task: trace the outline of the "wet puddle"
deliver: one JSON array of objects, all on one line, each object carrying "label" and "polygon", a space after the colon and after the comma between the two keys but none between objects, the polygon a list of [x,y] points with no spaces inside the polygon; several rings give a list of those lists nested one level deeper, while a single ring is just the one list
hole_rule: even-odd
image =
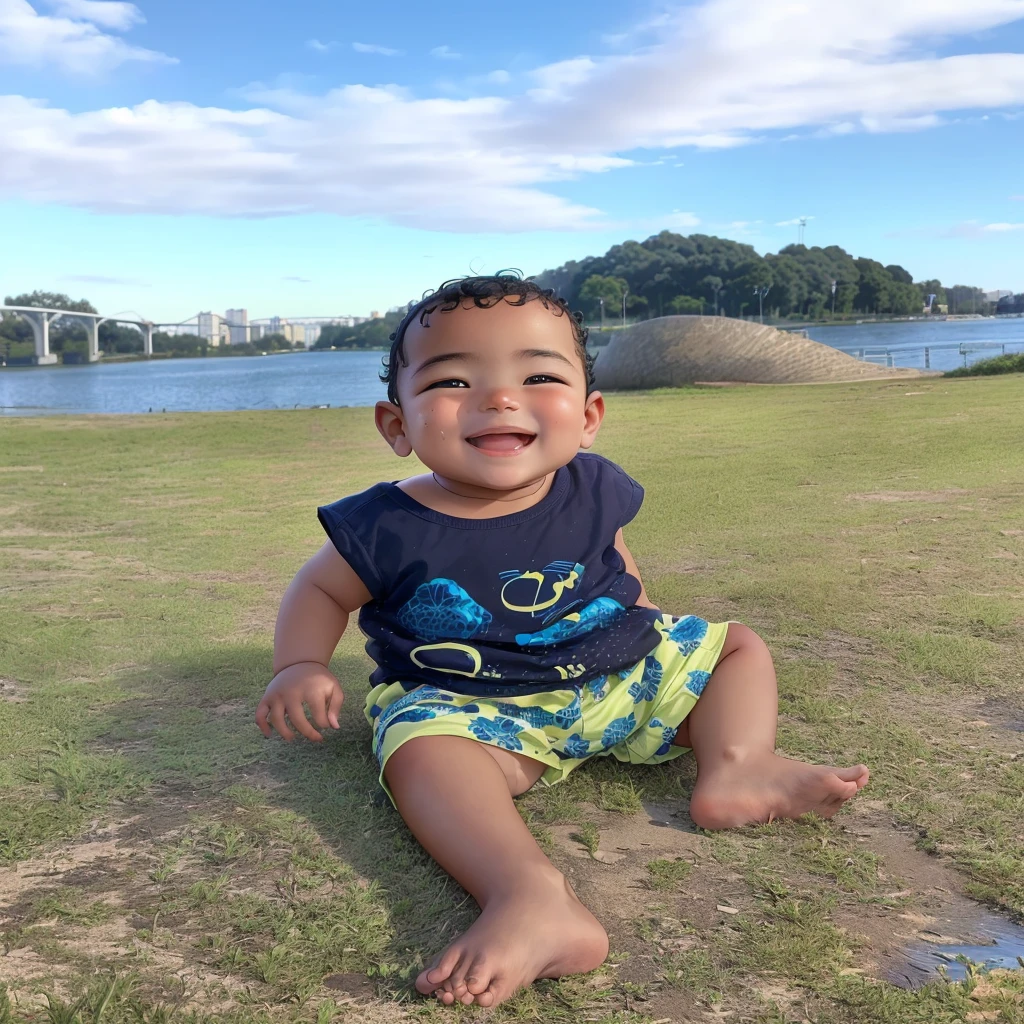
[{"label": "wet puddle", "polygon": [[970,926],[972,939],[961,943],[954,943],[922,941],[905,949],[906,962],[891,971],[890,980],[901,987],[916,988],[939,977],[942,967],[948,978],[955,981],[962,980],[967,974],[964,958],[987,969],[1021,969],[1024,965],[1024,929],[1004,919],[985,914]]}]

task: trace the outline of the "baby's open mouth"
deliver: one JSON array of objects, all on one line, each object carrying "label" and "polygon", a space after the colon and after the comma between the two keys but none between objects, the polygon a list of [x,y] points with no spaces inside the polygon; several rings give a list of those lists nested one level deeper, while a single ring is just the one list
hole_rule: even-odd
[{"label": "baby's open mouth", "polygon": [[534,439],[536,435],[524,432],[509,431],[507,432],[486,432],[467,438],[468,443],[483,451],[498,453],[514,453],[528,446]]}]

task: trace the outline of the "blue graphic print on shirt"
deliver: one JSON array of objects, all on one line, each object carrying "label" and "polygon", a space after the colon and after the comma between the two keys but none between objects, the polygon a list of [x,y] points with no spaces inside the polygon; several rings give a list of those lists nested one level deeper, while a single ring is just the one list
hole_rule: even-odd
[{"label": "blue graphic print on shirt", "polygon": [[560,620],[538,632],[517,634],[515,639],[518,644],[525,647],[553,645],[585,634],[597,629],[605,628],[625,613],[625,607],[610,597],[600,597],[589,603],[577,613],[570,613]]},{"label": "blue graphic print on shirt", "polygon": [[398,612],[398,619],[402,626],[415,636],[431,641],[447,638],[467,639],[485,633],[492,620],[491,613],[474,601],[466,591],[453,580],[442,578],[435,578],[419,586],[414,595]]}]

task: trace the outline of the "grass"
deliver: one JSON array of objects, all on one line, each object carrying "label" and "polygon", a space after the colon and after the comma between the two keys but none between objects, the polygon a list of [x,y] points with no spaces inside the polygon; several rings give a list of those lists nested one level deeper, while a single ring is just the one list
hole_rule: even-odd
[{"label": "grass", "polygon": [[[418,848],[378,791],[360,709],[368,668],[356,634],[344,638],[333,667],[347,690],[342,729],[321,746],[265,742],[251,718],[269,675],[274,614],[286,581],[322,540],[314,506],[397,474],[364,409],[288,412],[0,420],[0,841],[0,900],[10,905],[0,929],[0,1022],[259,1024],[471,1019],[474,1011],[446,1010],[413,998],[408,984],[425,960],[473,919],[474,905]],[[919,910],[923,892],[892,858],[898,838],[913,869],[914,843],[955,865],[964,888],[1010,916],[1024,917],[1024,761],[1017,757],[1024,714],[1024,593],[1020,585],[1024,445],[1018,422],[1022,378],[781,388],[694,389],[612,397],[598,448],[646,484],[647,502],[626,536],[652,596],[666,609],[749,623],[775,653],[781,692],[780,746],[793,757],[872,766],[872,821],[892,830],[885,852],[855,834],[855,815],[708,834],[663,831],[661,849],[628,839],[647,805],[684,807],[695,775],[690,757],[652,769],[599,761],[519,802],[524,818],[611,930],[615,958],[592,976],[541,983],[499,1009],[493,1020],[641,1024],[721,1012],[752,1021],[951,1022],[979,1012],[1021,1024],[1021,977],[943,984],[907,992],[878,979],[876,948],[848,922]],[[603,848],[630,852],[616,865],[572,853]]]}]

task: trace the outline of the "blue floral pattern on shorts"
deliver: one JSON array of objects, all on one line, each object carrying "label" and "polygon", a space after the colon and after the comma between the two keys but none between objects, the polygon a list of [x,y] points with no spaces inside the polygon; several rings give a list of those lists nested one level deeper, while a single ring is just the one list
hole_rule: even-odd
[{"label": "blue floral pattern on shorts", "polygon": [[520,751],[524,748],[518,736],[524,727],[511,719],[500,716],[490,719],[479,716],[471,719],[468,728],[479,739],[512,751]]},{"label": "blue floral pattern on shorts", "polygon": [[636,726],[635,714],[631,712],[628,716],[621,717],[612,721],[604,731],[601,740],[603,747],[608,748],[625,739],[635,730]]},{"label": "blue floral pattern on shorts", "polygon": [[686,688],[697,697],[701,696],[711,676],[711,672],[700,670],[694,670],[689,672],[686,684]]},{"label": "blue floral pattern on shorts", "polygon": [[629,695],[633,698],[633,702],[637,704],[643,701],[653,701],[657,694],[662,680],[663,669],[661,664],[653,654],[645,657],[643,674],[641,679],[631,685],[628,690]]},{"label": "blue floral pattern on shorts", "polygon": [[564,743],[562,748],[564,752],[569,758],[578,759],[586,757],[590,752],[590,742],[584,739],[578,734],[572,734]]},{"label": "blue floral pattern on shorts", "polygon": [[672,625],[667,634],[669,638],[677,644],[682,655],[689,654],[697,650],[707,633],[708,629],[708,622],[696,616],[691,615],[680,619]]}]

